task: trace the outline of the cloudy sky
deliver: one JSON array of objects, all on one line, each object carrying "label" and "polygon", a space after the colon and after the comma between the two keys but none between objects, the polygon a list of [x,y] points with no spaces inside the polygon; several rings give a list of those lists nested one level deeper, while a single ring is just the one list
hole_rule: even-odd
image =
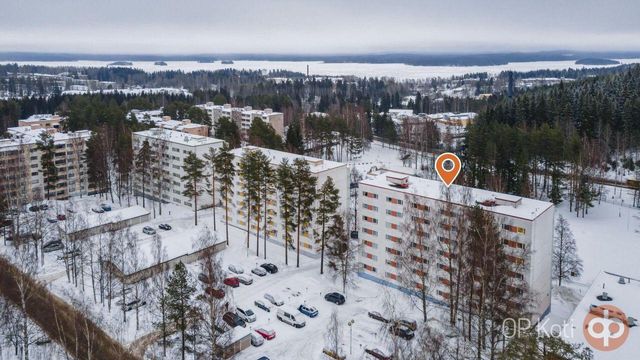
[{"label": "cloudy sky", "polygon": [[483,52],[569,49],[580,50],[640,50],[640,0],[630,0],[358,0],[224,0],[3,0],[0,6],[0,51],[74,52],[131,54],[272,53],[306,54],[390,52]]}]

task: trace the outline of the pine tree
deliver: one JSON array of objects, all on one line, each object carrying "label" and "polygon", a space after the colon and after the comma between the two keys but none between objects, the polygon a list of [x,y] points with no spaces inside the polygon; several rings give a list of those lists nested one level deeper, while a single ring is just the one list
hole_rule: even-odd
[{"label": "pine tree", "polygon": [[169,321],[175,324],[176,328],[181,333],[181,352],[182,360],[185,359],[186,342],[188,339],[187,331],[189,327],[191,319],[195,318],[197,311],[192,298],[195,293],[196,289],[184,264],[180,261],[176,266],[169,278],[167,285],[165,302],[167,310],[167,317]]},{"label": "pine tree", "polygon": [[302,226],[308,229],[313,216],[313,206],[316,195],[316,188],[317,178],[312,176],[309,165],[304,158],[296,158],[293,163],[294,194],[296,199],[297,227],[296,267],[300,266],[300,239]]},{"label": "pine tree", "polygon": [[43,177],[46,184],[46,195],[47,201],[50,197],[50,191],[54,186],[58,178],[58,172],[55,163],[55,146],[52,135],[46,132],[42,132],[37,143],[37,148],[41,153],[40,163],[43,170]]},{"label": "pine tree", "polygon": [[216,162],[217,154],[215,148],[210,148],[208,153],[203,156],[207,160],[210,172],[210,178],[207,178],[207,182],[208,186],[207,192],[212,196],[213,224],[214,232],[217,231],[216,224],[216,190]]},{"label": "pine tree", "polygon": [[298,154],[304,154],[304,141],[301,128],[300,121],[296,118],[289,126],[287,131],[286,138],[285,142],[287,151]]},{"label": "pine tree", "polygon": [[292,245],[293,241],[291,235],[296,225],[294,220],[296,216],[297,212],[294,193],[295,189],[294,176],[293,168],[286,158],[284,158],[277,169],[277,186],[279,190],[280,198],[280,216],[284,224],[284,236],[283,240],[285,252],[285,264],[288,264],[288,248]]},{"label": "pine tree", "polygon": [[238,148],[241,144],[241,140],[240,131],[237,124],[232,120],[227,117],[221,117],[214,126],[214,133],[216,137],[223,140],[228,144],[230,148]]},{"label": "pine tree", "polygon": [[282,139],[275,131],[273,127],[259,118],[254,118],[251,124],[249,131],[249,143],[253,145],[271,149],[282,149]]},{"label": "pine tree", "polygon": [[240,161],[239,166],[239,173],[242,183],[244,194],[244,203],[243,208],[247,209],[246,210],[247,233],[246,244],[249,249],[249,243],[252,217],[253,211],[256,207],[256,201],[259,197],[258,180],[258,168],[259,157],[258,153],[262,153],[258,150],[245,150],[244,155]]},{"label": "pine tree", "polygon": [[145,203],[146,193],[146,189],[145,184],[147,183],[146,179],[148,174],[151,155],[151,150],[149,141],[145,139],[140,148],[136,157],[136,170],[141,174],[142,178],[141,184],[142,188],[142,195],[143,207],[146,207]]},{"label": "pine tree", "polygon": [[230,153],[228,145],[225,145],[218,153],[215,160],[216,164],[217,174],[218,188],[221,196],[224,201],[225,213],[226,243],[229,244],[229,200],[232,198],[233,194],[235,176],[236,172],[234,162],[234,155]]},{"label": "pine tree", "polygon": [[261,196],[263,204],[264,223],[263,227],[264,239],[263,256],[265,260],[266,258],[267,239],[269,235],[269,228],[268,226],[272,218],[270,214],[271,209],[269,206],[272,200],[272,196],[275,192],[276,172],[275,174],[266,155],[260,166],[260,180]]},{"label": "pine tree", "polygon": [[195,209],[194,220],[195,224],[197,227],[198,198],[202,193],[201,185],[200,184],[204,176],[203,170],[204,166],[204,161],[199,158],[191,151],[188,156],[185,158],[183,168],[185,175],[181,178],[185,183],[185,189],[182,194],[194,200],[194,211]]},{"label": "pine tree", "polygon": [[356,260],[356,256],[358,249],[358,245],[350,238],[345,225],[343,217],[339,215],[334,215],[330,226],[327,231],[327,242],[326,246],[327,250],[328,266],[333,272],[333,276],[340,279],[342,286],[342,291],[346,293],[346,288],[351,282],[358,269],[358,265]]},{"label": "pine tree", "polygon": [[319,225],[321,230],[320,237],[316,242],[321,244],[321,263],[320,274],[324,273],[325,238],[325,231],[326,227],[335,214],[340,204],[339,190],[335,186],[332,177],[328,177],[323,184],[318,193],[318,206],[316,210],[316,224]]},{"label": "pine tree", "polygon": [[552,256],[552,260],[553,278],[558,280],[558,286],[562,286],[562,280],[572,277],[580,276],[582,269],[582,262],[578,255],[574,237],[570,229],[568,221],[561,215],[558,218],[554,231],[554,240]]},{"label": "pine tree", "polygon": [[[268,196],[267,187],[270,180],[269,174],[271,170],[270,167],[269,158],[261,151],[257,151],[255,159],[255,184],[257,188],[255,194],[252,205],[255,216],[256,230],[256,256],[259,256],[259,239],[261,228],[262,212],[264,211],[265,221],[265,226],[266,224],[267,209],[266,208]],[[266,247],[266,231],[264,235],[265,241],[265,249]]]}]

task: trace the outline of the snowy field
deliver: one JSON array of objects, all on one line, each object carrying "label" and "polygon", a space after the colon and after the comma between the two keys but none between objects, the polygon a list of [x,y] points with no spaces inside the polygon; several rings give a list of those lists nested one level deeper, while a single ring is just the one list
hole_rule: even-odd
[{"label": "snowy field", "polygon": [[[166,61],[166,66],[157,65],[152,61],[132,61],[132,67],[149,72],[176,70],[188,72],[204,70],[211,71],[230,68],[234,69],[257,70],[286,70],[305,73],[309,64],[309,74],[321,76],[333,76],[352,75],[360,77],[391,77],[402,80],[458,76],[470,73],[483,72],[494,74],[504,71],[511,70],[521,72],[544,69],[557,70],[572,68],[577,69],[588,67],[607,67],[616,65],[578,65],[573,61],[514,62],[503,65],[487,66],[417,66],[398,63],[382,64],[356,63],[326,63],[318,61],[236,61],[232,64],[223,64],[219,61],[212,63],[201,63],[194,61]],[[105,67],[113,61],[82,61],[20,61],[16,62],[0,61],[0,64],[17,63],[21,65],[63,66],[86,67]],[[640,59],[617,59],[621,64],[634,63],[640,63]]]}]

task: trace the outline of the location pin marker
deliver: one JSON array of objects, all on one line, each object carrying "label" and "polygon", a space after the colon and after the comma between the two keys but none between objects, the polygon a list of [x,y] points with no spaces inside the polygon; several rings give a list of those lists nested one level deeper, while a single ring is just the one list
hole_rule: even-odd
[{"label": "location pin marker", "polygon": [[448,188],[455,180],[459,174],[461,170],[461,161],[458,156],[452,153],[447,152],[442,154],[438,156],[435,162],[435,168],[440,178]]}]

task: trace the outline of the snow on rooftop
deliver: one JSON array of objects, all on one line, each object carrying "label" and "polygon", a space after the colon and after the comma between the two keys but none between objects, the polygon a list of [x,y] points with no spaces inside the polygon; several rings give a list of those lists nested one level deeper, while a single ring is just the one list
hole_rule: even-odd
[{"label": "snow on rooftop", "polygon": [[191,146],[195,146],[219,144],[224,142],[224,140],[192,134],[172,130],[156,128],[153,128],[148,130],[136,132],[133,134],[152,139],[162,139],[173,143]]},{"label": "snow on rooftop", "polygon": [[301,158],[305,159],[310,166],[310,171],[313,173],[318,173],[345,166],[346,168],[346,164],[338,162],[316,158],[297,154],[253,146],[246,146],[246,147],[234,149],[230,151],[235,157],[241,158],[246,151],[259,150],[267,156],[270,160],[271,165],[279,165],[284,158],[288,159],[291,165],[295,159]]},{"label": "snow on rooftop", "polygon": [[[629,317],[640,319],[640,280],[631,278],[621,275],[602,271],[597,276],[572,314],[567,321],[567,327],[561,333],[566,341],[574,343],[581,343],[590,347],[586,340],[583,330],[584,320],[590,310],[590,305],[612,305],[623,311]],[[628,328],[629,335],[624,344],[612,351],[601,351],[591,348],[594,352],[594,359],[599,360],[637,359],[640,355],[640,326]],[[612,299],[609,301],[602,301],[597,298],[604,292]]]},{"label": "snow on rooftop", "polygon": [[[474,205],[478,204],[484,209],[491,212],[512,217],[521,218],[527,220],[533,220],[548,209],[553,207],[552,203],[543,201],[474,188],[471,188],[471,204]],[[442,195],[441,188],[444,184],[440,181],[421,178],[398,172],[383,170],[378,170],[367,174],[360,184],[383,188],[403,193],[409,195],[413,194],[436,200],[442,199]],[[461,198],[463,189],[468,187],[453,184],[450,186],[452,197],[452,202],[458,204],[463,204]],[[396,179],[406,177],[408,181],[408,187],[399,187],[391,183],[386,177],[390,176]],[[482,205],[484,201],[492,202],[491,205]]]},{"label": "snow on rooftop", "polygon": [[6,130],[12,137],[9,139],[3,139],[0,142],[0,148],[7,150],[6,148],[15,147],[22,145],[29,145],[36,144],[40,139],[40,134],[44,132],[49,132],[53,138],[54,144],[58,145],[67,142],[68,140],[76,138],[87,139],[91,137],[91,131],[87,130],[79,130],[75,132],[52,132],[48,129],[44,128],[34,129],[29,126],[21,126],[17,127],[11,127]]},{"label": "snow on rooftop", "polygon": [[45,120],[55,119],[57,120],[61,120],[61,119],[58,115],[50,114],[35,114],[30,116],[26,119],[22,119],[19,121],[26,122],[37,122]]},{"label": "snow on rooftop", "polygon": [[140,206],[133,206],[100,213],[90,213],[83,219],[82,223],[78,223],[76,228],[72,229],[72,232],[75,232],[100,226],[111,223],[115,223],[135,218],[142,216],[149,215],[149,211]]}]

